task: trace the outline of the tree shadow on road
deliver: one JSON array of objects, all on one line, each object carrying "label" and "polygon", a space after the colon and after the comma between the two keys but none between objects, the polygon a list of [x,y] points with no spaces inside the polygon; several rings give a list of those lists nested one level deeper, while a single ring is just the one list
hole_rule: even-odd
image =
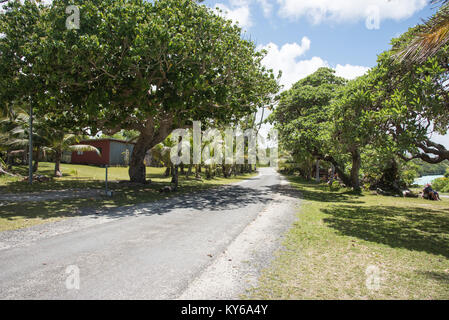
[{"label": "tree shadow on road", "polygon": [[175,198],[172,198],[129,208],[125,211],[121,210],[111,210],[103,214],[113,217],[117,215],[123,216],[126,215],[134,215],[137,207],[138,214],[146,214],[150,215],[155,214],[161,215],[173,211],[180,209],[189,209],[201,211],[222,211],[243,209],[250,205],[257,204],[265,204],[273,200],[273,193],[269,187],[255,189],[237,185],[233,185],[210,190],[198,191],[192,193],[181,195]]}]

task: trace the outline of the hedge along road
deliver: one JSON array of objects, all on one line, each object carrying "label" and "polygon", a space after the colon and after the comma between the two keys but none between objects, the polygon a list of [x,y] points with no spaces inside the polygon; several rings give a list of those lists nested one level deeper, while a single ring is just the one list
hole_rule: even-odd
[{"label": "hedge along road", "polygon": [[114,213],[118,218],[102,219],[95,223],[78,223],[77,227],[60,233],[54,231],[49,237],[38,237],[23,244],[15,243],[0,250],[0,299],[6,299],[214,299],[236,299],[248,288],[256,284],[259,271],[269,264],[275,250],[280,247],[282,236],[295,219],[295,207],[299,204],[298,195],[293,192],[286,181],[272,168],[260,168],[258,176],[244,181],[220,188],[143,205],[120,214]]}]

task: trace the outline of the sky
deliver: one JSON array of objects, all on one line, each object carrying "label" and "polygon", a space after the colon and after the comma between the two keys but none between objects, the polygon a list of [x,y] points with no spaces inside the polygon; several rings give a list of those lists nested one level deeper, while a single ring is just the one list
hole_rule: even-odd
[{"label": "sky", "polygon": [[[275,72],[282,71],[281,83],[286,91],[292,84],[324,66],[334,68],[337,75],[350,79],[360,76],[376,64],[377,55],[390,48],[391,39],[400,35],[437,11],[435,5],[431,5],[429,0],[214,0],[206,0],[202,4],[222,10],[220,14],[238,23],[243,30],[243,37],[256,43],[258,49],[265,49],[269,52],[263,62],[267,67],[272,68]],[[444,137],[434,136],[433,140],[443,144],[449,149],[449,135]]]}]

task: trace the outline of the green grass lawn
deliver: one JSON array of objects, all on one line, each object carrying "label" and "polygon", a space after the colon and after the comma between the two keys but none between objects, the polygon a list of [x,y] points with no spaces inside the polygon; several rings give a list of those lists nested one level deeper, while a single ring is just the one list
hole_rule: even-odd
[{"label": "green grass lawn", "polygon": [[[37,224],[59,220],[77,215],[82,208],[109,208],[131,206],[135,204],[144,203],[227,184],[239,181],[255,175],[255,173],[241,175],[227,179],[220,177],[199,181],[192,176],[188,178],[182,175],[179,176],[180,191],[170,193],[159,193],[160,188],[170,184],[171,177],[164,177],[164,168],[147,168],[147,177],[153,182],[146,185],[134,185],[118,183],[119,180],[129,180],[127,168],[113,167],[108,171],[109,189],[114,190],[114,197],[61,199],[61,200],[26,202],[7,202],[0,206],[0,231],[10,230],[32,226]],[[104,175],[105,169],[100,167],[79,165],[63,164],[62,168],[64,176],[60,178],[56,178],[49,182],[35,183],[31,186],[17,178],[1,177],[0,182],[0,193],[16,192],[14,193],[33,191],[60,190],[78,188],[84,189],[88,188],[97,189],[104,189]],[[38,173],[49,175],[53,172],[52,163],[40,163]],[[25,168],[18,168],[18,170],[25,170]]]},{"label": "green grass lawn", "polygon": [[248,292],[246,298],[261,299],[449,299],[449,198],[439,202],[416,199],[378,196],[370,193],[359,195],[348,192],[330,192],[327,186],[302,181],[297,178],[289,178],[293,185],[300,190],[304,199],[297,221],[288,233],[284,245],[271,267],[264,271],[258,287]]},{"label": "green grass lawn", "polygon": [[[31,185],[20,180],[24,178],[5,176],[0,176],[0,192],[28,192],[48,190],[56,190],[80,188],[104,188],[105,174],[105,169],[97,166],[93,166],[70,164],[61,164],[61,168],[63,175],[61,178],[52,178],[51,181],[43,183],[36,182]],[[110,167],[108,170],[108,180],[112,181],[129,180],[128,167]],[[40,162],[38,169],[37,174],[52,177],[54,172],[54,163],[44,162]],[[164,168],[155,168],[151,167],[147,169],[147,179],[157,179],[163,178]],[[14,166],[12,171],[26,177],[28,174],[28,166]]]}]

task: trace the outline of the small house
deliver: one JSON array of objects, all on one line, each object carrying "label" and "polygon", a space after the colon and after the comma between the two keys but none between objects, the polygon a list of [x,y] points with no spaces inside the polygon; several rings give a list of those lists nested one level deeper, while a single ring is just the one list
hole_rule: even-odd
[{"label": "small house", "polygon": [[71,163],[74,164],[99,165],[120,166],[125,166],[129,165],[129,161],[134,147],[134,143],[116,139],[111,139],[95,139],[82,141],[78,144],[84,144],[93,146],[100,150],[100,155],[93,151],[74,151],[71,155]]}]

